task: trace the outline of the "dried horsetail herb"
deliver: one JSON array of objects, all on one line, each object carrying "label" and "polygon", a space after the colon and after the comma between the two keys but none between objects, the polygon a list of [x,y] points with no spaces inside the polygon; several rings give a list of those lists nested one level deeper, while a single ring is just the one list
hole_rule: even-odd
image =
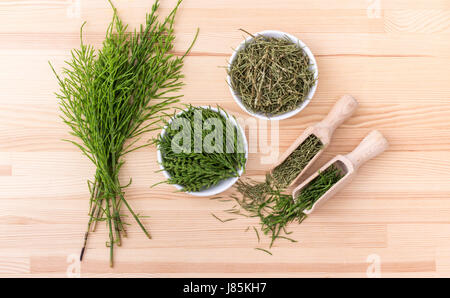
[{"label": "dried horsetail herb", "polygon": [[309,210],[320,197],[324,194],[344,176],[338,168],[333,165],[324,171],[319,173],[319,175],[304,187],[300,193],[295,199],[290,195],[283,193],[284,189],[278,188],[269,174],[266,178],[266,181],[261,183],[252,183],[241,181],[237,181],[237,189],[242,195],[241,199],[235,198],[239,205],[243,209],[252,217],[259,217],[261,224],[261,231],[266,235],[270,234],[271,240],[270,249],[276,239],[285,239],[295,242],[297,241],[281,235],[282,232],[289,234],[286,229],[289,224],[295,221],[300,223],[308,216],[302,211]]},{"label": "dried horsetail herb", "polygon": [[242,195],[242,198],[234,197],[241,209],[245,210],[246,214],[237,208],[233,208],[232,213],[237,214],[242,214],[252,217],[259,217],[261,224],[261,231],[266,235],[270,234],[271,238],[270,248],[276,239],[286,239],[296,243],[296,241],[279,234],[281,233],[290,234],[286,231],[287,225],[293,221],[300,223],[307,217],[302,211],[310,208],[330,187],[340,179],[340,173],[336,168],[331,167],[322,173],[308,185],[304,189],[296,200],[294,201],[291,195],[285,193],[286,188],[315,156],[322,149],[323,145],[319,138],[314,135],[310,135],[290,154],[286,160],[276,167],[272,173],[267,175],[265,181],[260,183],[249,180],[245,181],[241,180],[237,182],[236,187],[237,191]]},{"label": "dried horsetail herb", "polygon": [[310,67],[310,59],[304,51],[299,45],[292,42],[288,37],[282,38],[268,37],[261,35],[253,36],[253,39],[245,45],[243,49],[237,52],[235,59],[229,68],[228,73],[231,79],[231,86],[241,99],[245,107],[252,112],[259,113],[269,116],[273,116],[285,113],[294,110],[304,102],[316,81],[314,77],[314,72]]},{"label": "dried horsetail herb", "polygon": [[311,134],[279,165],[272,171],[272,175],[274,179],[279,187],[285,187],[289,186],[292,182],[301,172],[323,147],[322,141],[313,134]]},{"label": "dried horsetail herb", "polygon": [[[211,187],[226,179],[240,176],[240,170],[243,170],[246,162],[245,151],[243,147],[243,136],[237,126],[235,126],[231,120],[226,118],[221,112],[225,113],[222,109],[214,110],[212,108],[196,107],[189,105],[187,109],[179,114],[174,116],[170,125],[167,125],[165,133],[160,135],[155,141],[160,150],[162,158],[162,165],[165,171],[169,172],[170,177],[166,182],[170,184],[176,184],[182,187],[183,191],[194,192],[200,191]],[[206,150],[204,142],[214,131],[218,132],[210,150]],[[204,128],[203,125],[214,119],[219,120],[219,127]],[[186,133],[187,144],[184,144],[185,138],[176,141],[176,136]],[[200,138],[200,148],[196,148],[197,141],[196,138]],[[182,125],[173,125],[174,121],[179,121]],[[199,117],[200,123],[196,123],[196,117]],[[187,132],[186,130],[185,124],[188,128]]]},{"label": "dried horsetail herb", "polygon": [[136,143],[143,134],[156,129],[160,120],[160,113],[179,100],[181,95],[171,95],[172,92],[179,90],[181,86],[183,59],[190,49],[181,57],[176,57],[170,53],[173,47],[175,37],[173,28],[175,15],[180,4],[180,0],[166,18],[158,22],[157,12],[159,5],[158,0],[153,4],[151,12],[147,16],[145,25],[131,33],[118,16],[115,6],[109,0],[114,12],[112,21],[109,26],[101,49],[96,52],[92,46],[84,44],[81,35],[81,48],[72,51],[72,59],[63,70],[64,77],[58,76],[52,66],[60,86],[60,93],[56,95],[60,101],[60,108],[63,114],[63,120],[72,130],[71,134],[80,141],[69,141],[78,147],[92,162],[96,166],[95,179],[88,181],[90,200],[89,219],[80,258],[82,260],[86,247],[89,233],[94,231],[97,222],[105,221],[108,229],[109,240],[106,244],[110,251],[110,266],[113,267],[113,248],[121,245],[122,237],[126,237],[125,223],[123,219],[123,205],[129,211],[148,238],[152,238],[140,220],[141,216],[135,213],[126,200],[124,190],[131,182],[124,186],[119,180],[119,173],[124,163],[124,156],[135,150],[148,145],[136,146]]}]

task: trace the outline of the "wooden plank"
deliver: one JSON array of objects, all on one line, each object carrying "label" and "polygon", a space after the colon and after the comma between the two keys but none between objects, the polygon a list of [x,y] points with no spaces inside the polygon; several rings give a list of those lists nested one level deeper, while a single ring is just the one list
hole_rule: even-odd
[{"label": "wooden plank", "polygon": [[[256,120],[258,130],[269,135],[266,143],[253,131],[247,131],[252,148],[245,176],[261,180],[271,165],[263,157],[281,155],[306,127],[322,119],[340,96],[348,92],[358,99],[360,106],[354,116],[337,130],[329,148],[308,173],[312,173],[334,156],[350,152],[371,129],[379,129],[391,143],[389,150],[361,168],[358,176],[349,186],[301,224],[291,224],[292,237],[300,242],[277,241],[270,256],[253,248],[269,246],[267,236],[258,242],[252,226],[259,227],[257,219],[240,218],[223,224],[210,214],[228,218],[224,210],[233,206],[233,202],[221,202],[174,193],[171,185],[149,186],[164,179],[155,160],[155,148],[149,147],[129,155],[120,175],[124,184],[133,176],[133,183],[126,191],[130,204],[143,215],[150,215],[143,221],[153,235],[153,240],[146,239],[136,224],[129,227],[129,236],[116,251],[116,268],[108,268],[107,231],[102,223],[89,240],[86,258],[80,268],[83,277],[366,277],[373,258],[380,260],[381,277],[450,277],[450,131],[448,124],[450,113],[450,79],[448,75],[450,36],[450,2],[446,0],[415,1],[407,0],[381,1],[377,11],[377,1],[283,0],[275,3],[271,0],[184,0],[174,26],[177,36],[174,53],[180,56],[189,45],[197,28],[201,29],[198,41],[185,61],[185,82],[183,102],[197,105],[218,104],[237,117],[250,120],[232,99],[225,81],[227,60],[235,46],[242,40],[241,27],[253,32],[269,29],[283,30],[301,38],[316,55],[320,73],[319,87],[314,99],[301,114],[272,126]],[[47,61],[60,70],[73,48],[78,47],[80,25],[86,20],[84,40],[100,48],[112,12],[106,0],[82,0],[79,7],[64,0],[39,0],[27,1],[5,0],[0,2],[0,187],[0,277],[66,277],[77,259],[86,225],[89,193],[86,182],[94,174],[94,168],[75,146],[60,140],[71,136],[59,117],[58,102],[53,94],[59,88]],[[115,0],[121,17],[133,27],[143,22],[151,4],[146,0]],[[160,15],[166,15],[177,0],[163,0]],[[270,133],[278,128],[278,136],[272,141]]]}]

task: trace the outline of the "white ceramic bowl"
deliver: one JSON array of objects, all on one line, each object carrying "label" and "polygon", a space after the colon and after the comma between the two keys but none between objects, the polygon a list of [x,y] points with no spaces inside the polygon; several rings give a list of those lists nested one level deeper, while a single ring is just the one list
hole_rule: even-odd
[{"label": "white ceramic bowl", "polygon": [[[212,196],[220,193],[225,191],[235,184],[245,170],[240,168],[239,173],[239,177],[233,177],[223,180],[216,185],[204,190],[196,192],[185,192],[192,195],[201,197]],[[223,116],[231,121],[240,131],[243,137],[244,148],[245,152],[246,162],[247,164],[248,156],[248,145],[244,130],[242,128],[237,122],[235,118],[228,116],[225,112],[221,110],[220,112]],[[168,179],[172,176],[165,170],[162,164],[162,156],[158,145],[157,152],[157,160],[161,170],[164,176]],[[182,190],[184,188],[180,185],[174,184],[174,185],[178,190]],[[165,126],[161,133],[163,137],[166,132],[167,126]],[[213,111],[218,111],[218,109],[210,107]],[[167,123],[170,125],[174,117]],[[185,110],[178,112],[177,115],[184,112]],[[209,106],[200,106],[204,108],[209,108]],[[246,163],[243,167],[245,168]]]},{"label": "white ceramic bowl", "polygon": [[[233,90],[231,82],[231,78],[228,74],[227,79],[228,85],[233,98],[240,107],[249,114],[256,117],[261,119],[272,120],[281,120],[289,118],[295,115],[304,109],[309,103],[313,97],[316,91],[318,84],[318,68],[317,63],[314,56],[309,48],[301,40],[290,34],[279,31],[271,30],[257,32],[254,36],[261,35],[271,37],[281,38],[285,37],[289,38],[292,42],[298,45],[302,48],[309,58],[310,62],[310,67],[314,72],[314,77],[316,81],[315,85],[311,89],[307,97],[303,102],[297,109],[278,115],[269,117],[264,114],[260,113],[256,113],[249,110],[245,107],[239,95]],[[242,42],[241,42],[232,55],[229,62],[229,68],[234,61],[236,57],[238,52],[244,48],[245,44],[252,41],[254,37],[249,37]]]}]

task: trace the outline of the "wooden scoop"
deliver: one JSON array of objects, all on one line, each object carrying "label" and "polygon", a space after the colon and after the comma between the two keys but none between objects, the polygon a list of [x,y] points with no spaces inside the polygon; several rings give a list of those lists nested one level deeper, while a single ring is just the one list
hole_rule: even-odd
[{"label": "wooden scoop", "polygon": [[299,195],[300,191],[322,172],[334,164],[344,175],[341,179],[316,201],[314,205],[308,210],[302,211],[306,214],[310,214],[321,205],[334,196],[352,180],[356,174],[358,168],[367,161],[377,156],[386,150],[389,146],[387,141],[379,131],[374,130],[364,138],[360,144],[350,153],[344,156],[338,155],[326,164],[316,173],[311,176],[296,188],[294,190],[292,194],[294,199]]},{"label": "wooden scoop", "polygon": [[296,149],[311,135],[315,135],[322,142],[323,146],[321,150],[315,155],[291,183],[289,187],[297,183],[306,170],[312,165],[328,146],[335,129],[339,126],[354,113],[358,105],[357,101],[351,95],[345,95],[337,101],[327,116],[320,122],[305,129],[303,133],[282,155],[278,162],[273,167],[270,172],[272,174],[274,169],[285,161],[295,149]]}]

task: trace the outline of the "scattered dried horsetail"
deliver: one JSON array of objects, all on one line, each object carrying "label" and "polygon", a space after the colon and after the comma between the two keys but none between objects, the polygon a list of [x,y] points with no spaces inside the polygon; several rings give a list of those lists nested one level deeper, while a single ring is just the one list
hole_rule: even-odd
[{"label": "scattered dried horsetail", "polygon": [[242,198],[235,199],[244,210],[252,217],[259,217],[261,225],[261,231],[266,235],[270,235],[271,238],[270,249],[276,239],[285,239],[294,242],[298,242],[281,234],[283,233],[287,235],[291,233],[286,230],[288,225],[292,222],[296,221],[300,224],[307,216],[303,211],[311,208],[315,202],[344,176],[339,169],[333,166],[322,172],[302,190],[294,201],[293,196],[283,193],[285,189],[277,187],[270,175],[267,175],[265,181],[260,183],[239,180],[236,185],[238,192],[242,194]]},{"label": "scattered dried horsetail", "polygon": [[310,61],[308,56],[299,45],[294,43],[287,37],[283,38],[267,37],[262,35],[252,36],[254,38],[249,42],[245,44],[244,48],[237,53],[235,59],[229,68],[228,73],[231,79],[231,86],[240,97],[245,107],[253,112],[265,114],[267,116],[273,116],[285,113],[296,109],[307,97],[311,89],[315,84],[314,71],[310,69]]},{"label": "scattered dried horsetail", "polygon": [[135,213],[124,197],[124,189],[129,185],[122,185],[119,181],[119,172],[124,163],[123,157],[128,153],[150,144],[139,146],[135,145],[142,134],[157,129],[157,125],[161,120],[160,113],[179,100],[180,95],[169,95],[181,87],[183,60],[197,38],[197,34],[191,46],[182,57],[175,57],[171,52],[175,36],[173,30],[174,18],[181,0],[164,20],[158,21],[156,13],[160,3],[155,2],[146,18],[146,25],[133,33],[127,32],[127,26],[121,21],[113,4],[109,0],[114,12],[113,19],[108,28],[102,49],[96,53],[92,46],[84,44],[81,35],[81,48],[72,51],[72,59],[63,70],[64,78],[58,76],[52,66],[60,86],[60,94],[56,94],[60,102],[60,108],[63,114],[63,120],[72,130],[71,134],[80,140],[72,142],[97,166],[93,181],[87,181],[91,195],[90,199],[89,220],[80,257],[81,261],[85,252],[89,233],[94,229],[97,222],[105,221],[108,227],[109,239],[107,245],[110,249],[110,266],[113,267],[113,250],[115,245],[120,246],[122,237],[126,237],[125,224],[123,220],[122,205],[126,207],[148,238],[152,238],[140,220],[141,216]]}]

